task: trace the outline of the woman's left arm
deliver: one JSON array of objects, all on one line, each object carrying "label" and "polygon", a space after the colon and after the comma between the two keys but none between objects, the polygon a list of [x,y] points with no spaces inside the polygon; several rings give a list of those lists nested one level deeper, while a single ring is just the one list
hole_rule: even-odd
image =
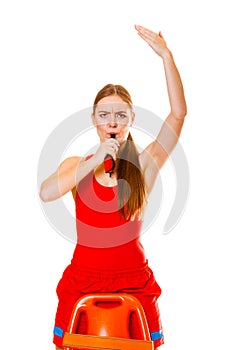
[{"label": "woman's left arm", "polygon": [[176,66],[172,53],[168,48],[164,39],[160,31],[158,34],[150,30],[140,26],[136,26],[138,33],[161,58],[162,58],[163,62],[169,99],[170,105],[170,112],[163,124],[159,133],[155,141],[148,146],[141,155],[142,167],[144,171],[149,166],[150,160],[155,161],[157,168],[160,169],[167,159],[174,148],[179,138],[186,114],[187,110],[183,87],[180,75]]}]

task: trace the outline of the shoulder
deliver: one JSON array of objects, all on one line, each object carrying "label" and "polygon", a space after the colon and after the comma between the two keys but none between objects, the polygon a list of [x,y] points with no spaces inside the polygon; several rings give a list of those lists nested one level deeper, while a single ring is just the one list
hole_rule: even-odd
[{"label": "shoulder", "polygon": [[77,166],[79,162],[80,162],[82,158],[78,156],[71,156],[73,157],[69,157],[62,161],[62,163],[60,165],[60,169],[63,170],[63,171],[75,166]]}]

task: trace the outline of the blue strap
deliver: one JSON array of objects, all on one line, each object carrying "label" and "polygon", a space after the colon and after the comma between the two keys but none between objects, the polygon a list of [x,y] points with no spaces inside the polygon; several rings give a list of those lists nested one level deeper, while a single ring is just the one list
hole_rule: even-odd
[{"label": "blue strap", "polygon": [[161,330],[156,332],[151,333],[151,337],[152,341],[158,340],[162,338],[163,337],[163,333]]},{"label": "blue strap", "polygon": [[55,326],[54,329],[54,333],[53,331],[54,335],[56,335],[62,338],[64,333],[64,330],[59,327]]}]

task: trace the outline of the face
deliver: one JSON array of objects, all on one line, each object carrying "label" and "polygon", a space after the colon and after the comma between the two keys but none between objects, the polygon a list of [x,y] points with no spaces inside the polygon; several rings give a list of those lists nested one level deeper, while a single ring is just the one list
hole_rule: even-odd
[{"label": "face", "polygon": [[97,105],[94,113],[92,116],[93,123],[95,126],[101,142],[105,141],[111,137],[111,134],[115,134],[115,138],[121,143],[127,139],[130,130],[130,126],[133,124],[134,118],[134,114],[130,107],[127,103],[123,101],[121,97],[117,95],[112,95],[104,98],[99,101]]}]

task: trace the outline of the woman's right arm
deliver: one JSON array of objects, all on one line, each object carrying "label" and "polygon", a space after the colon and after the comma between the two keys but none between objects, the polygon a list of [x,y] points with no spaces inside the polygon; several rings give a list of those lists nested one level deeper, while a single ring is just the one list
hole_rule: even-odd
[{"label": "woman's right arm", "polygon": [[71,190],[73,190],[84,177],[97,166],[97,157],[92,157],[87,160],[83,158],[74,156],[76,157],[71,157],[64,160],[60,165],[56,171],[46,179],[42,182],[40,189],[40,197],[42,201],[47,202],[55,200],[62,196]]},{"label": "woman's right arm", "polygon": [[40,198],[45,202],[47,202],[55,200],[62,196],[71,190],[74,195],[78,184],[82,179],[99,165],[103,162],[104,158],[107,153],[112,155],[115,159],[116,153],[116,146],[119,147],[118,141],[115,139],[109,139],[102,143],[101,143],[98,149],[94,155],[88,159],[80,157],[70,157],[66,159],[61,163],[56,172],[51,175],[41,184],[40,191]]}]

